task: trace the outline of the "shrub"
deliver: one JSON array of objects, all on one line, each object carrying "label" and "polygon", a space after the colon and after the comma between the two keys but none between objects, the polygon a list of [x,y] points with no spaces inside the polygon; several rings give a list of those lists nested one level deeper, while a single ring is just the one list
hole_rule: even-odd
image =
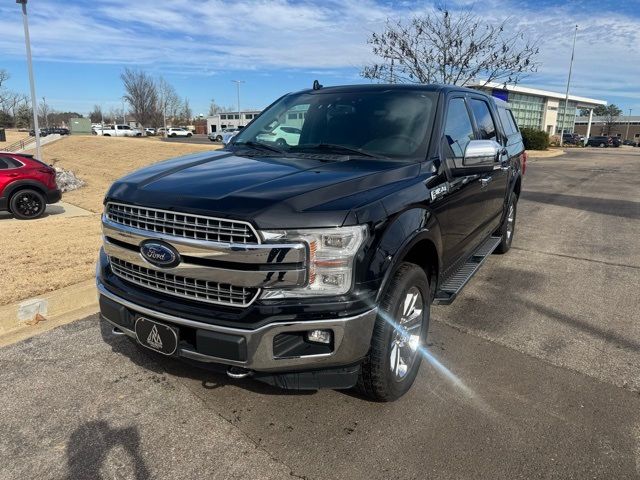
[{"label": "shrub", "polygon": [[525,149],[530,150],[545,150],[549,147],[549,143],[550,143],[548,134],[544,131],[531,128],[522,128],[521,133],[523,138]]}]

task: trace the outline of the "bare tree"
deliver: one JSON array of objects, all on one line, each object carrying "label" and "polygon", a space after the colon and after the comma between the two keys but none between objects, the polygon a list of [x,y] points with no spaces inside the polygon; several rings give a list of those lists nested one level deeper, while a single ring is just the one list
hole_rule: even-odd
[{"label": "bare tree", "polygon": [[46,102],[46,98],[42,96],[42,101],[38,105],[38,115],[39,119],[40,125],[45,125],[45,128],[49,128],[49,116],[53,111],[50,106]]},{"label": "bare tree", "polygon": [[209,107],[208,116],[212,116],[223,112],[229,112],[234,110],[234,108],[229,106],[225,107],[220,105],[216,103],[215,99],[211,99],[210,105]]},{"label": "bare tree", "polygon": [[93,110],[89,113],[89,117],[92,123],[100,123],[104,121],[104,115],[101,106],[96,104],[95,106],[94,104]]},{"label": "bare tree", "polygon": [[524,31],[510,31],[507,26],[508,20],[495,24],[488,23],[481,17],[474,14],[471,9],[455,11],[439,7],[434,13],[416,16],[407,22],[387,20],[383,33],[373,33],[368,40],[376,56],[380,57],[380,61],[364,67],[361,74],[365,78],[393,83],[435,83],[452,84],[464,86],[476,82],[498,82],[506,84],[516,84],[523,75],[536,71],[539,64],[533,60],[539,51],[534,42],[528,39]]},{"label": "bare tree", "polygon": [[163,125],[163,112],[167,119],[167,122],[173,125],[173,120],[180,115],[179,114],[182,104],[181,100],[174,87],[161,77],[157,82],[158,96],[157,116],[154,122],[155,126]]},{"label": "bare tree", "polygon": [[121,77],[126,93],[124,97],[130,107],[137,122],[143,126],[149,125],[157,114],[158,96],[156,85],[152,77],[142,71],[137,71],[126,68]]}]

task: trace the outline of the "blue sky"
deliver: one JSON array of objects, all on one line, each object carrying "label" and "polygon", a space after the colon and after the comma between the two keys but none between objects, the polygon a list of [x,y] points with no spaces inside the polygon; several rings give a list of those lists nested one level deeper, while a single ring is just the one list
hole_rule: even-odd
[{"label": "blue sky", "polygon": [[[326,85],[366,82],[358,76],[362,65],[373,60],[366,40],[371,31],[380,31],[386,18],[409,18],[412,14],[433,8],[433,2],[417,1],[331,0],[319,2],[284,0],[261,1],[125,0],[92,1],[82,0],[29,0],[29,10],[37,94],[58,110],[73,110],[85,114],[97,103],[107,110],[119,107],[123,91],[119,76],[124,67],[141,68],[172,83],[182,97],[188,97],[195,114],[206,113],[211,97],[224,106],[236,106],[234,79],[244,80],[241,90],[242,108],[262,108],[283,93],[309,87],[316,78]],[[604,99],[640,115],[640,0],[610,1],[577,0],[568,2],[495,0],[472,1],[456,0],[445,2],[453,9],[473,4],[474,10],[491,21],[500,21],[509,16],[514,26],[527,28],[539,42],[541,67],[538,72],[521,81],[522,85],[564,92],[574,24],[580,25],[571,93],[588,97]],[[0,68],[10,71],[9,88],[27,93],[28,85],[20,7],[12,0],[4,0],[0,7]]]}]

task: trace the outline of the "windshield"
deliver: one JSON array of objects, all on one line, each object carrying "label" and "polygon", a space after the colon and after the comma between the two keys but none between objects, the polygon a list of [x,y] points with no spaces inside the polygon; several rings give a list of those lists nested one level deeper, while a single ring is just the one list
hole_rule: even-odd
[{"label": "windshield", "polygon": [[234,137],[230,147],[261,144],[275,147],[286,153],[343,154],[385,157],[390,159],[421,160],[425,158],[438,96],[432,92],[396,90],[379,90],[364,92],[318,92],[287,95],[266,110],[261,115]]}]

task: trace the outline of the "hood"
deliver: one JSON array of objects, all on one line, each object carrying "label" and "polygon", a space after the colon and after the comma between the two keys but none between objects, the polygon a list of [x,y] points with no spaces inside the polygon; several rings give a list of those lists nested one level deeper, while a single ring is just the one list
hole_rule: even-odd
[{"label": "hood", "polygon": [[322,161],[317,159],[264,156],[242,156],[222,151],[195,154],[159,163],[137,171],[114,183],[107,194],[107,199],[146,206],[199,214],[252,221],[259,228],[298,228],[342,225],[350,210],[376,200],[378,195],[389,195],[389,185],[414,179],[419,171],[419,164],[359,158],[337,161]]}]

